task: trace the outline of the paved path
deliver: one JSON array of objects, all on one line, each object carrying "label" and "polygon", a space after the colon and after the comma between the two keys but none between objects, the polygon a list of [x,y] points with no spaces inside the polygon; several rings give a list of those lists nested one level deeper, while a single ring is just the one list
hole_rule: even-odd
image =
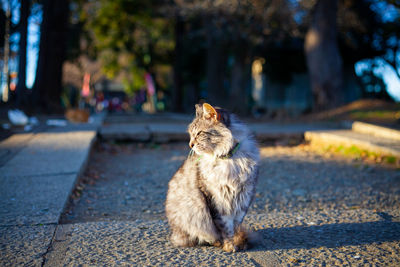
[{"label": "paved path", "polygon": [[62,211],[78,177],[85,166],[91,146],[95,138],[97,129],[102,121],[99,117],[93,124],[73,125],[57,128],[47,127],[46,131],[33,133],[19,134],[14,135],[0,143],[0,266],[41,266],[44,261],[43,257],[47,252],[55,232]]},{"label": "paved path", "polygon": [[255,200],[245,221],[249,228],[253,229],[255,237],[252,248],[245,252],[230,254],[216,248],[202,247],[180,249],[172,247],[168,240],[168,228],[166,224],[163,205],[168,181],[187,155],[186,143],[169,145],[143,145],[139,144],[121,145],[99,144],[92,155],[87,171],[80,186],[81,196],[71,201],[68,211],[63,217],[50,250],[46,257],[46,266],[90,264],[97,265],[137,265],[146,266],[169,265],[189,266],[210,265],[233,266],[326,265],[376,265],[397,266],[400,262],[400,173],[394,169],[363,165],[351,160],[329,155],[317,154],[307,146],[289,147],[265,147],[261,149],[262,160],[259,183]]},{"label": "paved path", "polygon": [[[48,129],[39,133],[15,135],[0,143],[0,265],[4,266],[115,265],[158,265],[179,264],[193,266],[214,264],[223,266],[332,265],[352,264],[356,265],[373,264],[395,266],[400,264],[400,216],[399,212],[400,178],[398,170],[369,166],[327,155],[322,156],[304,146],[288,148],[266,147],[262,149],[262,161],[260,179],[256,197],[245,223],[254,230],[256,238],[250,251],[233,254],[227,254],[216,248],[204,247],[181,249],[173,248],[168,241],[168,229],[165,221],[163,204],[168,181],[187,154],[187,144],[153,144],[111,145],[104,143],[97,147],[90,160],[89,168],[73,192],[69,205],[64,209],[68,197],[84,167],[100,121],[96,123]],[[141,119],[132,122],[137,126],[141,123],[145,127],[132,127],[126,132],[137,131],[141,141],[153,141],[163,143],[181,139],[187,123],[187,116],[176,116],[168,123],[162,116],[150,123]],[[251,125],[256,133],[267,133],[265,140],[278,138],[287,133],[289,138],[300,135],[307,129],[318,130],[320,125]],[[114,133],[120,134],[132,123],[120,120]],[[106,121],[106,127],[113,127],[113,122]]]}]

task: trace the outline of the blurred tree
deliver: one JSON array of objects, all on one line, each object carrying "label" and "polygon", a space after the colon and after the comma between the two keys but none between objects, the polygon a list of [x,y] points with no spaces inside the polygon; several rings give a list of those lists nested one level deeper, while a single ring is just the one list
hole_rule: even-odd
[{"label": "blurred tree", "polygon": [[[173,110],[192,110],[192,105],[202,98],[241,113],[249,112],[251,103],[250,85],[251,77],[251,64],[255,57],[266,59],[262,70],[270,79],[286,85],[290,83],[294,73],[304,73],[309,67],[315,98],[315,110],[333,107],[342,104],[345,100],[345,90],[354,90],[342,85],[350,78],[355,80],[354,65],[359,60],[384,55],[390,45],[394,44],[391,37],[397,28],[379,20],[379,16],[372,8],[373,3],[380,1],[365,0],[361,1],[353,0],[304,0],[300,1],[280,0],[251,0],[247,1],[229,0],[214,1],[186,0],[165,1],[159,0],[139,1],[121,0],[101,0],[97,1],[81,0],[73,0],[81,4],[80,20],[85,30],[81,33],[85,38],[84,53],[94,59],[98,58],[103,71],[108,77],[124,83],[126,90],[133,91],[144,85],[144,72],[150,72],[155,76],[159,86],[169,90]],[[160,65],[163,69],[174,68],[174,87],[160,81]],[[342,70],[346,75],[342,79]],[[308,89],[300,86],[299,90]]]},{"label": "blurred tree", "polygon": [[31,1],[29,0],[22,0],[20,6],[20,21],[18,26],[18,30],[20,34],[19,46],[19,50],[18,55],[19,53],[18,68],[18,81],[16,89],[16,103],[17,107],[21,108],[21,105],[25,103],[26,87],[26,74],[27,52],[27,46],[28,24],[28,17],[29,17]]},{"label": "blurred tree", "polygon": [[175,29],[174,36],[175,40],[174,61],[174,89],[171,93],[172,110],[178,112],[184,111],[183,106],[183,98],[184,90],[183,77],[182,72],[184,71],[183,68],[182,58],[183,58],[182,52],[183,48],[184,21],[180,15],[176,13],[175,18]]},{"label": "blurred tree", "polygon": [[386,85],[381,75],[374,73],[377,66],[371,59],[369,63],[371,65],[364,69],[363,69],[360,76],[360,81],[362,85],[363,91],[363,98],[367,98],[380,99],[388,101],[393,101],[393,99],[388,93],[386,89]]},{"label": "blurred tree", "polygon": [[[380,64],[383,59],[396,71],[399,76],[400,69],[395,67],[399,58],[400,34],[398,30],[400,27],[400,16],[399,9],[394,8],[388,1],[364,0],[365,1],[347,0],[339,1],[338,20],[338,36],[340,49],[346,71],[354,71],[354,65],[359,61],[365,62],[371,68],[375,70],[378,66],[379,61],[379,68],[383,68],[385,64]],[[363,96],[365,96],[365,87],[363,84],[362,89]],[[387,90],[387,86],[381,88]],[[388,95],[387,91],[383,93]],[[370,97],[374,94],[369,94]]]},{"label": "blurred tree", "polygon": [[1,88],[2,92],[2,99],[4,102],[8,102],[9,98],[9,85],[10,81],[9,72],[9,66],[10,46],[11,24],[11,1],[7,1],[7,8],[5,14],[4,40],[3,53],[3,73],[2,77],[4,77],[4,82],[0,83],[4,86]]},{"label": "blurred tree", "polygon": [[336,23],[337,13],[337,0],[318,0],[313,11],[311,23],[305,38],[305,50],[314,100],[313,104],[313,108],[317,111],[336,107],[344,103],[342,67],[342,59],[340,55],[337,40],[337,27]]},{"label": "blurred tree", "polygon": [[5,11],[1,8],[0,9],[0,47],[3,48],[4,44],[5,31],[6,19],[6,15]]},{"label": "blurred tree", "polygon": [[68,31],[69,4],[69,0],[43,0],[43,18],[40,30],[40,35],[39,56],[37,65],[36,76],[33,88],[33,100],[35,107],[45,112],[61,112],[63,109],[61,105],[62,81],[62,68],[66,55],[66,40]]},{"label": "blurred tree", "polygon": [[66,52],[66,60],[63,65],[63,79],[62,79],[64,88],[63,97],[63,103],[68,107],[74,107],[78,104],[80,87],[82,89],[85,74],[90,74],[90,86],[91,86],[105,79],[105,75],[102,71],[102,66],[100,61],[96,59],[97,55],[90,33],[86,28],[87,19],[83,10],[87,8],[89,4],[86,0],[72,0],[70,6],[70,18],[68,26],[68,34]]},{"label": "blurred tree", "polygon": [[98,57],[102,63],[104,73],[110,78],[118,78],[123,81],[124,86],[129,93],[139,89],[145,85],[144,74],[147,72],[157,76],[156,65],[170,64],[174,47],[173,30],[173,22],[164,18],[158,13],[159,5],[159,1],[149,1],[143,0],[139,1],[121,0],[114,1],[108,0],[103,0],[96,2],[88,3],[83,10],[82,17],[87,21],[86,28],[92,39],[92,44]]},{"label": "blurred tree", "polygon": [[380,43],[380,48],[386,52],[382,55],[382,59],[390,66],[391,66],[398,78],[400,79],[400,14],[394,21],[388,22],[383,24],[382,31],[377,32]]},{"label": "blurred tree", "polygon": [[[184,19],[187,30],[182,43],[189,45],[192,50],[197,46],[199,50],[206,49],[203,57],[207,60],[204,66],[207,85],[198,96],[204,98],[213,103],[227,107],[239,113],[247,113],[250,109],[250,98],[251,62],[255,56],[265,56],[266,47],[283,41],[291,34],[296,34],[295,24],[288,6],[288,2],[283,0],[273,0],[231,1],[226,0],[217,2],[191,1],[175,1],[178,12]],[[197,44],[190,41],[197,39]],[[197,27],[192,27],[193,23]]]}]

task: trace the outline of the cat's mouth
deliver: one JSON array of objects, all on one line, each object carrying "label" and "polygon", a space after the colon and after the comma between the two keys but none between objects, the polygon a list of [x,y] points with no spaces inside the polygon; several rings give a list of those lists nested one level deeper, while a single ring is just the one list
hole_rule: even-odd
[{"label": "cat's mouth", "polygon": [[189,156],[187,157],[191,157],[194,156],[195,152],[193,149],[193,147],[189,152]]},{"label": "cat's mouth", "polygon": [[199,155],[204,154],[200,152],[202,151],[199,151],[199,150],[195,144],[194,147],[193,145],[190,151],[190,154],[193,155]]},{"label": "cat's mouth", "polygon": [[199,147],[199,146],[195,144],[195,145],[192,146],[190,151],[189,154],[190,156],[195,155],[200,155],[198,156],[202,155],[207,154],[207,151],[205,151]]}]

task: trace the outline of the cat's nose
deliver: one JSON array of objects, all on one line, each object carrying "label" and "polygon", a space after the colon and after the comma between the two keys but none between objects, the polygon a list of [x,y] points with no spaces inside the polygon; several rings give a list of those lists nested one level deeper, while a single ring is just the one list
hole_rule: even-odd
[{"label": "cat's nose", "polygon": [[193,148],[194,144],[194,142],[192,141],[189,142],[189,147],[192,148]]}]

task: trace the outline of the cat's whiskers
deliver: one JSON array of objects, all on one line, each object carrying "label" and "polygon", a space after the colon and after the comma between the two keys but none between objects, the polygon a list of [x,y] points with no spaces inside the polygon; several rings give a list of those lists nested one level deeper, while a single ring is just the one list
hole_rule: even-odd
[{"label": "cat's whiskers", "polygon": [[191,149],[188,156],[189,158],[193,156],[194,154],[195,153],[193,149]]}]

